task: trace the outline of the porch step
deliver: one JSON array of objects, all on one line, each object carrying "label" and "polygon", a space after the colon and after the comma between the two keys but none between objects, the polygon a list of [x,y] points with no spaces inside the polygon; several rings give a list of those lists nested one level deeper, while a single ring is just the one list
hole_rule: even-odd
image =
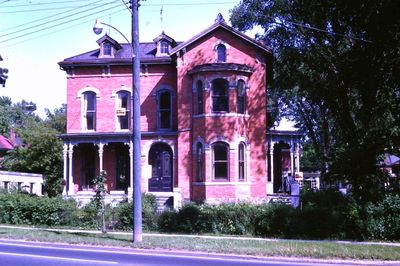
[{"label": "porch step", "polygon": [[173,196],[164,196],[156,195],[157,208],[157,212],[162,212],[166,210],[172,209],[173,207]]}]

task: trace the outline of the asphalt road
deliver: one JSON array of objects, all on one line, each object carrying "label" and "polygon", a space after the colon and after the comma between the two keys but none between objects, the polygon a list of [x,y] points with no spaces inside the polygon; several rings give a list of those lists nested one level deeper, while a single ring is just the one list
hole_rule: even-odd
[{"label": "asphalt road", "polygon": [[[300,261],[290,261],[290,259],[272,259],[253,257],[226,255],[219,255],[203,253],[181,252],[146,250],[123,248],[113,248],[86,246],[29,242],[6,240],[0,240],[0,266],[58,266],[83,265],[87,266],[102,265],[127,265],[148,266],[159,265],[168,266],[172,265],[183,266],[248,266],[269,265],[273,266],[304,265],[335,265],[335,263]],[[343,265],[342,261],[339,265]]]}]

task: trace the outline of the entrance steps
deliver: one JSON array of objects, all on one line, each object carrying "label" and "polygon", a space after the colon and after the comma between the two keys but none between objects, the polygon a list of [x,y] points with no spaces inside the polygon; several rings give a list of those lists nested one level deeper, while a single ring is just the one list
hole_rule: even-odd
[{"label": "entrance steps", "polygon": [[173,209],[173,196],[171,195],[154,195],[156,196],[157,208],[157,212],[162,212],[166,210],[170,210]]}]

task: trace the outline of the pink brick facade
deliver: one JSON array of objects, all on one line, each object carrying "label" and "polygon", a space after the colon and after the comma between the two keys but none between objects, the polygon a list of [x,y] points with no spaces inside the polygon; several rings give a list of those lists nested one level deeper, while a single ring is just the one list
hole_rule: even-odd
[{"label": "pink brick facade", "polygon": [[[213,25],[186,42],[178,43],[163,33],[151,43],[142,43],[140,47],[141,67],[140,83],[141,90],[142,172],[142,191],[172,199],[175,207],[182,201],[211,202],[249,200],[265,200],[273,182],[268,164],[271,164],[270,154],[272,142],[268,140],[266,132],[267,84],[271,74],[271,52],[264,46],[230,27],[220,18]],[[107,188],[111,194],[132,194],[131,183],[132,156],[130,99],[132,89],[130,52],[128,44],[119,44],[107,35],[98,40],[100,49],[66,59],[58,64],[67,72],[67,134],[63,135],[64,145],[64,174],[67,184],[64,193],[72,196],[90,194],[92,189],[91,180],[103,170],[107,171]]]}]

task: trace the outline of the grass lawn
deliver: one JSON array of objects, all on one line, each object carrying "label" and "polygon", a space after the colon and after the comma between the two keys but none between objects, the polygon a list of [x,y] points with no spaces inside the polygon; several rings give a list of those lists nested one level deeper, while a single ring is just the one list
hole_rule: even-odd
[{"label": "grass lawn", "polygon": [[149,249],[161,249],[210,252],[247,255],[268,256],[305,257],[328,259],[334,258],[343,259],[382,260],[400,260],[400,246],[396,246],[373,244],[364,244],[323,241],[276,240],[220,237],[192,237],[172,235],[162,235],[144,234],[142,244],[132,244],[132,234],[120,234],[108,233],[104,235],[82,231],[80,232],[69,232],[56,230],[52,231],[45,229],[28,230],[23,228],[16,228],[0,227],[0,238],[7,239],[17,239],[34,241],[57,242],[76,244],[82,244],[106,246],[120,246]]}]

